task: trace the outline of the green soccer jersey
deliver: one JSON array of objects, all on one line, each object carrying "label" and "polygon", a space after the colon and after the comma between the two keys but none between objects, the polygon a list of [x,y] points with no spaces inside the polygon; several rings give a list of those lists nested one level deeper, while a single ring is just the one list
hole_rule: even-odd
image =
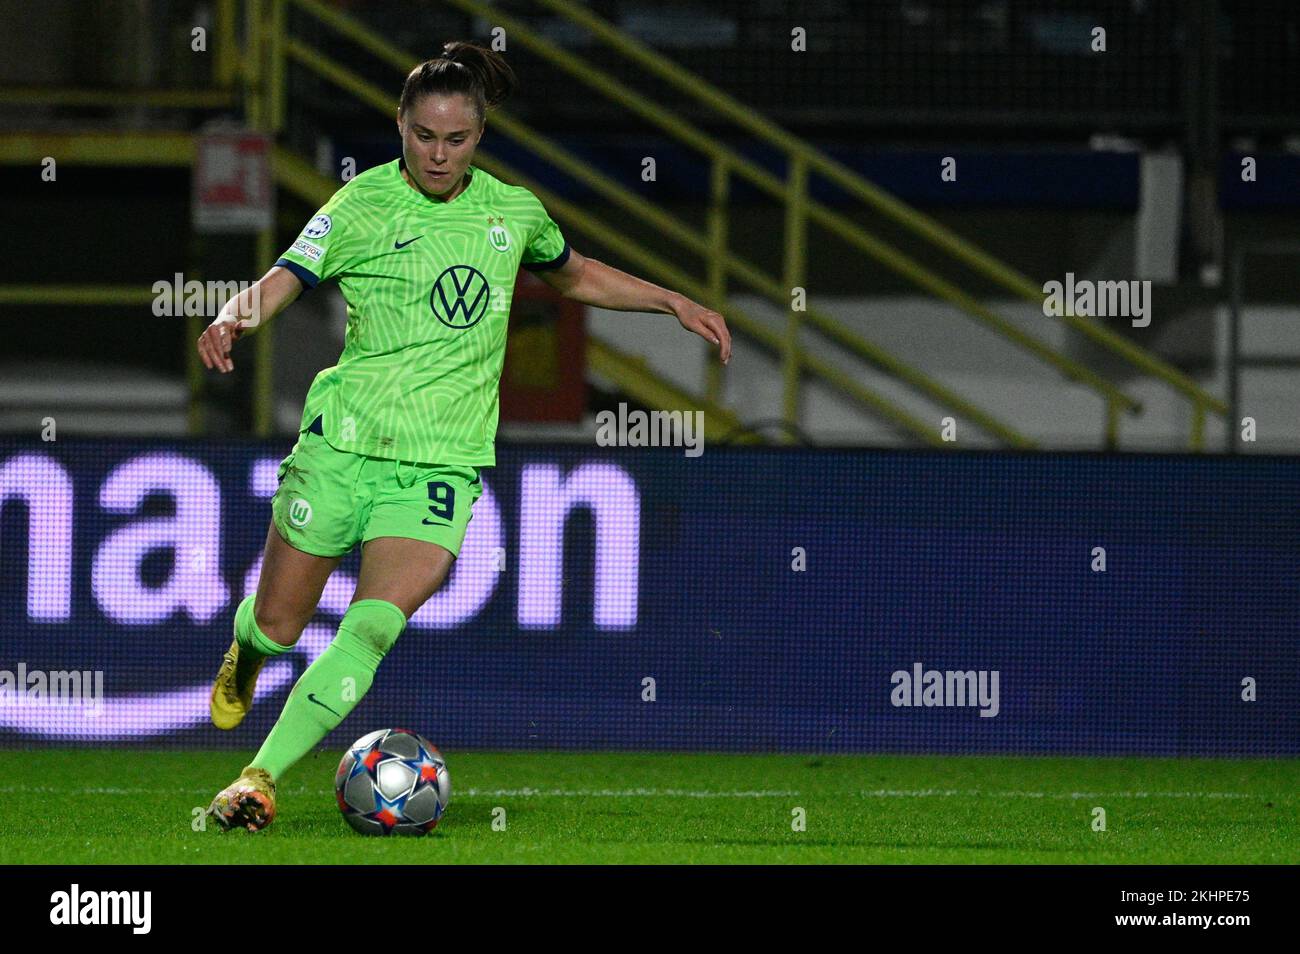
[{"label": "green soccer jersey", "polygon": [[499,381],[505,353],[508,314],[519,266],[535,271],[558,268],[569,258],[569,247],[557,225],[531,191],[506,183],[471,165],[467,188],[448,203],[428,198],[403,180],[400,159],[356,175],[326,203],[276,264],[290,270],[308,287],[335,277],[348,306],[345,345],[337,365],[319,372],[308,391],[300,431],[320,417],[323,436],[335,448],[376,457],[432,463],[490,466],[495,463],[494,444],[499,408]]}]

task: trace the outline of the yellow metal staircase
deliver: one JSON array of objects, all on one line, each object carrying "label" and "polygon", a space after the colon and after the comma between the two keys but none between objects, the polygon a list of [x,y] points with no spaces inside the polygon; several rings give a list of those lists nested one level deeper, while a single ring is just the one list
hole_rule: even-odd
[{"label": "yellow metal staircase", "polygon": [[[607,73],[592,56],[558,47],[528,25],[479,0],[445,1],[500,28],[517,44],[698,152],[710,162],[710,199],[704,228],[687,223],[642,198],[501,108],[492,113],[493,128],[586,186],[619,211],[653,227],[658,235],[688,251],[698,265],[699,278],[625,236],[625,230],[554,194],[480,146],[474,161],[495,175],[533,190],[569,234],[596,240],[617,253],[628,268],[723,312],[734,333],[777,355],[782,368],[783,416],[790,431],[797,431],[804,378],[817,378],[867,411],[933,446],[946,446],[936,428],[871,387],[871,369],[895,379],[1011,447],[1033,447],[1034,442],[997,417],[813,306],[792,308],[792,290],[806,286],[807,230],[812,223],[835,235],[844,251],[859,253],[883,265],[1103,398],[1107,409],[1107,445],[1117,447],[1120,415],[1140,405],[1111,382],[1000,316],[977,298],[809,194],[810,179],[822,176],[875,213],[907,229],[934,250],[1019,298],[1041,303],[1043,293],[1032,281],[617,29],[571,0],[536,0],[643,70],[690,96],[748,135],[781,150],[787,161],[784,179],[774,175]],[[217,0],[219,54],[214,72],[218,89],[192,92],[199,100],[240,93],[248,125],[280,138],[288,109],[286,76],[289,68],[306,70],[390,119],[394,112],[396,83],[423,56],[400,49],[360,22],[317,0]],[[722,403],[722,370],[709,361],[703,382],[692,393],[663,381],[647,364],[594,340],[589,344],[588,363],[644,404],[705,411],[713,434],[744,432],[741,417]],[[729,192],[737,178],[784,204],[784,256],[781,275],[773,275],[730,250]],[[1206,411],[1226,414],[1227,406],[1176,369],[1116,333],[1082,317],[1062,319],[1097,344],[1180,392],[1193,405],[1191,448],[1201,449]],[[382,88],[289,30],[291,7],[393,68],[395,83]],[[272,155],[276,185],[313,207],[322,204],[340,185],[280,145]],[[191,163],[193,143],[185,134],[114,134],[112,152],[126,162]],[[107,288],[47,290],[0,286],[0,303],[44,300],[87,301],[100,294],[119,300],[139,291]],[[0,135],[0,161],[34,161],[50,153],[49,136]],[[733,288],[759,295],[786,311],[786,327],[779,333],[746,313],[733,298]],[[66,137],[58,155],[92,162],[105,146],[95,135]],[[806,346],[810,333],[856,362],[862,373],[851,374]],[[258,387],[270,395],[269,336],[260,336]],[[259,239],[259,259],[269,264],[279,248],[269,229]],[[236,49],[242,12],[245,43]],[[269,431],[269,416],[259,419],[258,432]],[[195,365],[190,378],[195,387],[202,374]]]}]

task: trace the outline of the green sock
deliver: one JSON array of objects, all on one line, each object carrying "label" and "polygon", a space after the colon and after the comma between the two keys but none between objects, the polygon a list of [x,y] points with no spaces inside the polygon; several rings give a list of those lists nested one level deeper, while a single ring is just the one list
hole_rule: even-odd
[{"label": "green sock", "polygon": [[265,769],[275,779],[310,751],[347,716],[369,689],[378,666],[406,625],[406,618],[398,607],[385,600],[365,599],[351,605],[340,622],[336,636],[325,650],[304,672],[291,691],[280,717],[249,766]]},{"label": "green sock", "polygon": [[278,644],[261,631],[256,623],[254,615],[255,594],[250,594],[239,605],[235,615],[234,636],[240,648],[241,663],[247,657],[249,661],[282,654],[289,651],[292,647]]}]

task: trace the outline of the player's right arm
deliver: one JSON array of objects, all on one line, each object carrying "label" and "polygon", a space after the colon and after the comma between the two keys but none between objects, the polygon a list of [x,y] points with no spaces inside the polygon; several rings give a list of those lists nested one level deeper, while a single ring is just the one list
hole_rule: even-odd
[{"label": "player's right arm", "polygon": [[198,344],[199,352],[208,368],[226,373],[234,369],[229,357],[231,346],[245,331],[256,328],[268,321],[290,304],[306,289],[315,287],[318,283],[344,273],[365,246],[349,237],[356,228],[347,224],[354,221],[352,199],[354,191],[346,186],[336,193],[307,224],[298,237],[262,278],[246,291],[228,301],[216,319],[200,338]]},{"label": "player's right arm", "polygon": [[197,346],[201,358],[207,367],[226,374],[234,369],[230,354],[233,343],[247,330],[255,328],[271,319],[295,300],[303,290],[304,284],[288,269],[278,265],[272,267],[264,276],[244,291],[227,301],[217,317],[198,339]]}]

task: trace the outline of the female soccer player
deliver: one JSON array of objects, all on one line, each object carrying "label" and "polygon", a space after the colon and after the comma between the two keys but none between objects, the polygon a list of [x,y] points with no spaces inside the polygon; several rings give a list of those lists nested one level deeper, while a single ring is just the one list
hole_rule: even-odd
[{"label": "female soccer player", "polygon": [[493,466],[500,377],[515,276],[521,264],[570,299],[607,309],[674,314],[682,326],[719,346],[722,362],[730,360],[731,339],[722,316],[682,296],[574,252],[537,198],[527,189],[502,182],[471,164],[490,109],[516,88],[515,76],[500,54],[468,43],[451,42],[440,56],[416,66],[405,80],[397,112],[402,158],[359,174],[333,196],[263,278],[227,306],[196,343],[206,367],[228,374],[232,342],[286,308],[305,288],[335,277],[349,309],[345,345],[337,365],[319,372],[307,394],[298,442],[280,466],[257,591],[238,604],[233,638],[213,686],[210,711],[215,726],[231,730],[243,720],[253,700],[256,677],[265,659],[290,650],[312,617],[329,575],[359,541],[363,548],[357,589],[332,641],[294,685],[278,721],[239,778],[215,797],[209,811],[223,828],[262,829],[275,815],[275,780],[333,730],[358,703],[411,615],[442,586],[464,538],[473,503],[481,493],[480,468]]}]

